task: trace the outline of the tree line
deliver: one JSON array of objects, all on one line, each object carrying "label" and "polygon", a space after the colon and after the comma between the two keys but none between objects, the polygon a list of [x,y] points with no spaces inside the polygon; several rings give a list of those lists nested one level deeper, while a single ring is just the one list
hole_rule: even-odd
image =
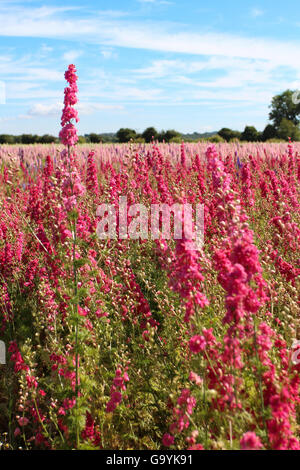
[{"label": "tree line", "polygon": [[[150,142],[154,139],[155,141],[166,142],[177,140],[181,143],[182,135],[180,132],[174,130],[170,130],[158,132],[154,127],[148,127],[143,133],[139,134],[133,129],[125,128],[121,128],[115,133],[108,133],[102,134],[92,133],[79,136],[78,143],[125,143],[130,141],[139,142]],[[0,134],[0,144],[44,144],[59,143],[59,139],[56,137],[48,134],[41,136],[29,134],[16,135],[4,134]]]},{"label": "tree line", "polygon": [[[137,133],[134,129],[126,128],[121,128],[115,133],[101,133],[103,134],[92,133],[79,136],[79,143],[126,143],[130,141],[144,143],[149,143],[153,141],[166,142],[173,142],[207,140],[213,142],[231,141],[235,140],[255,142],[260,141],[264,142],[277,139],[286,141],[290,138],[295,141],[300,141],[300,100],[295,98],[295,92],[287,90],[282,93],[273,97],[270,106],[269,118],[270,122],[261,133],[253,126],[246,126],[243,132],[238,131],[227,128],[223,128],[217,132],[207,133],[202,134],[195,132],[192,134],[183,134],[173,129],[157,131],[155,127],[149,127],[141,133]],[[59,143],[59,139],[54,136],[46,134],[42,136],[27,134],[23,134],[18,136],[5,134],[0,134],[0,144],[42,144]]]},{"label": "tree line", "polygon": [[270,110],[269,117],[270,123],[266,125],[265,129],[260,133],[254,126],[246,126],[243,132],[234,131],[228,128],[222,128],[218,133],[224,140],[229,141],[236,139],[244,141],[267,141],[273,139],[287,140],[290,138],[295,141],[300,141],[300,130],[299,126],[300,120],[300,100],[295,99],[296,92],[289,90],[287,90],[282,93],[273,97],[270,106]]}]

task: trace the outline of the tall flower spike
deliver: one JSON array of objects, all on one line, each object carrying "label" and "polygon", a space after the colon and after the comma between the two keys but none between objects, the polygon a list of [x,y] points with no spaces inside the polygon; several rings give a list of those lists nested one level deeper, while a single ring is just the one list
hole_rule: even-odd
[{"label": "tall flower spike", "polygon": [[78,140],[77,131],[75,126],[72,121],[73,119],[77,123],[79,122],[78,111],[72,107],[78,102],[76,94],[78,90],[76,82],[77,81],[76,68],[72,63],[68,68],[68,69],[65,73],[65,78],[69,85],[64,91],[64,109],[63,107],[61,122],[62,128],[60,132],[59,137],[63,145],[70,146],[75,145]]}]

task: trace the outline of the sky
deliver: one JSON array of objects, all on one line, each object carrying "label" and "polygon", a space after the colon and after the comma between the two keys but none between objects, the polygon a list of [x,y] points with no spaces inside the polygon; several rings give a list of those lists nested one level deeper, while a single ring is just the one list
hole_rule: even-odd
[{"label": "sky", "polygon": [[199,0],[141,0],[79,1],[0,0],[0,133],[29,133],[58,135],[65,83],[64,72],[70,63],[74,63],[78,71],[79,102],[77,106],[80,119],[78,129],[80,134],[95,132],[115,132],[121,127],[130,127],[141,133],[147,126],[154,126],[159,130],[173,128],[182,132],[197,132],[216,131],[225,126],[242,131],[246,125],[254,125],[261,131],[268,122],[269,105],[273,96],[287,89],[300,89],[300,21],[298,0],[264,0],[239,2],[230,0],[203,1]]}]

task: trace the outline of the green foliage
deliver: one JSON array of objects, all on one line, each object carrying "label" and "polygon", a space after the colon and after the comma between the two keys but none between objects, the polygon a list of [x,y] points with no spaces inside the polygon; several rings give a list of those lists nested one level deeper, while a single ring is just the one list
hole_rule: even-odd
[{"label": "green foliage", "polygon": [[242,134],[241,135],[241,140],[244,141],[252,142],[256,142],[260,140],[260,134],[256,129],[254,126],[246,126]]},{"label": "green foliage", "polygon": [[231,140],[237,138],[238,140],[241,136],[241,133],[238,131],[232,130],[228,128],[222,128],[219,132],[218,130],[218,135],[222,137],[225,141],[229,142]]},{"label": "green foliage", "polygon": [[273,125],[269,124],[265,127],[265,128],[263,132],[262,131],[261,140],[264,142],[269,141],[267,140],[273,139],[277,137],[277,133],[276,129]]},{"label": "green foliage", "polygon": [[[152,240],[101,240],[94,234],[95,207],[92,195],[88,191],[83,195],[76,210],[71,211],[63,223],[72,234],[62,242],[57,237],[58,230],[53,217],[63,205],[63,195],[57,178],[52,178],[47,199],[39,198],[45,233],[56,248],[52,259],[42,250],[33,234],[37,231],[38,224],[30,218],[27,190],[23,201],[20,189],[16,203],[7,220],[8,190],[3,184],[2,217],[8,228],[4,237],[0,237],[0,253],[9,253],[7,246],[16,247],[16,228],[24,234],[25,248],[20,261],[12,257],[11,275],[0,286],[2,306],[11,306],[11,319],[5,331],[5,344],[16,339],[23,362],[30,368],[30,376],[37,378],[37,388],[27,386],[28,371],[22,369],[15,373],[13,360],[0,370],[0,440],[11,448],[43,448],[43,444],[35,442],[32,438],[41,433],[52,449],[162,449],[162,437],[170,428],[182,389],[189,389],[197,404],[189,418],[189,427],[176,434],[173,449],[186,449],[192,431],[198,431],[197,441],[207,449],[238,449],[240,437],[250,429],[257,433],[266,448],[270,447],[263,426],[263,420],[271,419],[270,408],[260,410],[259,377],[267,370],[256,356],[252,330],[243,328],[241,358],[244,366],[237,371],[242,387],[237,393],[242,406],[233,409],[229,400],[223,401],[222,410],[217,406],[225,392],[223,378],[232,374],[231,364],[218,355],[228,347],[225,336],[228,326],[223,320],[228,301],[215,266],[214,255],[224,239],[216,220],[208,225],[204,252],[199,260],[204,277],[203,290],[211,303],[203,308],[197,307],[190,323],[185,322],[186,299],[170,288],[174,270],[175,240],[169,240],[164,251]],[[298,250],[288,250],[285,242],[294,243],[293,228],[283,236],[270,221],[274,216],[274,199],[261,197],[260,183],[268,178],[266,170],[271,167],[271,155],[260,160],[260,172],[253,168],[255,206],[249,206],[243,190],[239,194],[259,251],[266,286],[270,285],[270,300],[255,313],[255,322],[274,326],[274,336],[266,355],[274,365],[274,381],[269,385],[281,394],[283,382],[290,372],[276,344],[286,340],[288,349],[296,330],[291,326],[297,317],[297,285],[285,280],[269,257],[266,247],[273,242],[278,254],[293,266],[297,265]],[[211,171],[205,171],[205,189],[201,188],[198,169],[193,165],[188,175],[175,174],[173,166],[166,168],[162,164],[161,173],[171,195],[179,196],[183,189],[192,198],[200,192],[210,206],[216,208]],[[145,182],[140,180],[140,168],[133,164],[134,154],[127,161],[128,188],[135,199],[150,205],[151,198],[143,191]],[[112,412],[107,411],[116,370],[128,367],[129,378],[119,406]],[[208,343],[200,354],[190,354],[188,342],[193,334],[203,335],[204,329],[212,328],[217,341]],[[63,403],[74,400],[72,377],[75,372],[74,356],[77,352],[80,357],[80,395],[75,406],[69,407]],[[100,441],[96,444],[83,435],[89,413],[94,423],[88,429],[99,431]],[[11,172],[9,190],[21,187],[26,175],[17,169]],[[286,215],[290,199],[282,190],[278,195],[277,214]],[[288,163],[283,160],[274,163],[279,182],[289,175]],[[99,202],[105,202],[110,191],[111,174],[109,170],[103,177],[103,193],[99,197]],[[30,286],[26,285],[31,252],[38,264]],[[18,436],[13,436],[23,409],[30,420]],[[157,188],[156,174],[151,167],[146,179],[153,188]],[[238,171],[228,165],[234,187],[240,184]],[[290,210],[291,223],[299,226],[299,213]],[[187,265],[180,278],[183,285],[190,272]],[[190,377],[191,371],[200,376],[198,385]],[[225,216],[232,217],[231,206],[227,207]],[[117,172],[121,167],[119,162],[112,162]],[[157,326],[150,325],[150,319],[160,322]],[[7,312],[1,310],[2,325]],[[8,429],[8,437],[2,438],[4,429]],[[79,225],[75,241],[75,221]],[[43,420],[39,423],[37,413],[41,413]],[[4,274],[8,263],[3,263],[2,270]],[[61,356],[60,362],[52,356]],[[24,215],[18,219],[21,210]]]},{"label": "green foliage", "polygon": [[116,138],[117,137],[119,143],[126,143],[130,141],[131,139],[134,140],[137,136],[137,134],[135,130],[127,128],[120,128],[116,134]]},{"label": "green foliage", "polygon": [[153,127],[148,127],[147,130],[146,128],[142,134],[143,139],[144,138],[146,143],[150,143],[153,139],[156,140],[157,140],[158,136],[158,131]]},{"label": "green foliage", "polygon": [[94,143],[100,143],[101,141],[101,136],[100,134],[92,133],[90,134],[89,135],[89,142]]},{"label": "green foliage", "polygon": [[0,144],[14,144],[15,142],[15,136],[5,134],[1,134],[0,137]]},{"label": "green foliage", "polygon": [[218,134],[216,134],[212,136],[207,139],[209,141],[207,142],[216,143],[221,143],[225,141],[223,137],[222,137]]},{"label": "green foliage", "polygon": [[174,137],[170,139],[169,143],[176,143],[178,144],[182,142],[182,138],[179,136],[175,137]]},{"label": "green foliage", "polygon": [[161,131],[161,133],[159,135],[159,139],[161,142],[164,141],[168,143],[172,140],[171,139],[177,138],[181,138],[181,134],[177,131],[173,129],[172,129],[165,131]]},{"label": "green foliage", "polygon": [[272,101],[270,106],[271,110],[269,114],[269,119],[273,122],[274,128],[279,129],[283,119],[290,121],[297,126],[300,121],[299,117],[300,115],[300,103],[297,104],[293,102],[293,91],[288,89],[282,93],[273,97]]},{"label": "green foliage", "polygon": [[0,144],[35,144],[46,144],[57,143],[59,142],[58,138],[48,134],[41,136],[29,134],[23,134],[19,136],[5,134],[1,134],[0,137]]},{"label": "green foliage", "polygon": [[286,140],[286,141],[290,138],[295,141],[299,141],[300,139],[300,131],[299,126],[296,126],[292,121],[285,118],[283,118],[280,123],[279,127],[278,128],[278,136],[282,139]]}]

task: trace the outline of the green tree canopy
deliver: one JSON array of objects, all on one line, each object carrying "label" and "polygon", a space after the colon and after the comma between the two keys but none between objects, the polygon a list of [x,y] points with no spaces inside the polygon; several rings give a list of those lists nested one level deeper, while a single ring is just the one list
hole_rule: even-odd
[{"label": "green tree canopy", "polygon": [[145,142],[150,143],[152,140],[153,137],[155,141],[158,137],[158,133],[157,130],[153,127],[148,127],[147,130],[146,128],[142,134],[142,136],[145,140]]},{"label": "green tree canopy", "polygon": [[169,142],[173,139],[175,138],[179,138],[181,137],[181,133],[173,129],[169,129],[171,130],[163,131],[159,134],[159,140],[162,141]]},{"label": "green tree canopy", "polygon": [[136,131],[132,129],[126,128],[122,128],[117,131],[116,135],[119,143],[124,143],[128,142],[132,139],[135,139],[137,135]]},{"label": "green tree canopy", "polygon": [[263,132],[262,133],[261,138],[264,142],[270,139],[273,139],[277,137],[277,132],[274,126],[270,124],[268,124],[265,128]]},{"label": "green tree canopy", "polygon": [[14,144],[15,142],[15,136],[6,134],[1,134],[0,137],[0,144]]},{"label": "green tree canopy", "polygon": [[37,135],[27,134],[22,134],[21,137],[21,143],[24,144],[33,144],[38,142],[38,137]]},{"label": "green tree canopy", "polygon": [[220,135],[224,140],[228,142],[233,139],[240,139],[241,137],[241,133],[238,131],[233,130],[229,128],[222,128],[218,133],[219,137]]},{"label": "green tree canopy", "polygon": [[211,136],[207,139],[207,140],[212,143],[220,143],[224,142],[224,140],[219,134],[215,134]]},{"label": "green tree canopy", "polygon": [[292,140],[296,141],[300,140],[300,130],[298,126],[297,126],[291,121],[285,118],[283,118],[280,123],[278,130],[278,136],[282,139],[288,140],[289,136]]},{"label": "green tree canopy", "polygon": [[270,106],[271,110],[269,114],[269,119],[272,121],[275,128],[278,129],[281,124],[283,118],[284,118],[290,121],[295,125],[299,124],[300,120],[300,103],[297,103],[298,100],[293,99],[294,92],[290,90],[287,90],[282,93],[273,97],[272,101]]},{"label": "green tree canopy", "polygon": [[254,126],[246,126],[242,134],[241,135],[241,140],[246,141],[252,142],[259,141],[260,139],[260,134]]},{"label": "green tree canopy", "polygon": [[101,141],[101,135],[99,134],[94,133],[90,133],[88,136],[89,141],[92,143],[100,143]]},{"label": "green tree canopy", "polygon": [[87,142],[85,137],[83,136],[78,136],[78,144],[85,144]]},{"label": "green tree canopy", "polygon": [[48,144],[53,143],[57,141],[57,138],[51,135],[47,134],[37,138],[38,143]]}]

